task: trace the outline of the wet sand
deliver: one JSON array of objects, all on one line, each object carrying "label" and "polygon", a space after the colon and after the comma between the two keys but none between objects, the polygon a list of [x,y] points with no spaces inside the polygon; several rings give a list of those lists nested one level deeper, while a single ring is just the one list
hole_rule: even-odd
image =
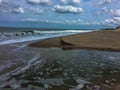
[{"label": "wet sand", "polygon": [[118,28],[114,30],[104,30],[96,31],[85,33],[73,35],[60,37],[52,38],[43,40],[30,44],[29,46],[33,47],[46,48],[55,47],[59,47],[65,49],[75,49],[77,48],[82,49],[80,48],[85,49],[94,49],[101,50],[116,51],[120,51],[120,28]]}]

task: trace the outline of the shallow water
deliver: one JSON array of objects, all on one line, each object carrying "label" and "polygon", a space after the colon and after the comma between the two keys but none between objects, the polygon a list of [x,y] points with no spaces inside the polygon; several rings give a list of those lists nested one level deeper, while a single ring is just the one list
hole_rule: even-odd
[{"label": "shallow water", "polygon": [[0,48],[1,52],[0,53],[0,90],[14,90],[12,89],[21,90],[120,90],[120,52],[109,52],[105,51],[89,50],[82,49],[78,50],[63,50],[59,48],[51,48],[47,49],[39,48],[34,48],[26,46],[31,42],[26,42],[24,43],[17,43],[5,45],[1,45]]}]

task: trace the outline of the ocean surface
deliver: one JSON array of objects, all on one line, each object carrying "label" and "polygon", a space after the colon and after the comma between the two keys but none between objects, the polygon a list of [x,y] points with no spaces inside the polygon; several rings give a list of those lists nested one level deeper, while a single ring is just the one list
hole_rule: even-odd
[{"label": "ocean surface", "polygon": [[89,32],[94,30],[62,30],[60,29],[61,30],[57,29],[45,30],[40,29],[42,30],[37,30],[33,29],[33,30],[26,29],[22,30],[23,29],[18,30],[14,29],[15,30],[10,29],[12,30],[8,29],[4,29],[6,30],[1,30],[0,37],[0,45],[14,43],[19,42],[30,41],[35,40],[39,40],[48,38],[62,36],[75,34]]},{"label": "ocean surface", "polygon": [[119,25],[115,25],[113,24],[114,25],[110,24],[111,25],[107,24],[103,25],[105,24],[95,24],[97,23],[93,24],[89,24],[91,23],[85,24],[74,23],[68,24],[64,22],[62,23],[53,22],[55,23],[48,22],[44,22],[40,21],[42,22],[38,21],[39,22],[35,21],[0,21],[0,27],[14,27],[29,28],[43,28],[52,29],[50,28],[57,29],[55,28],[60,29],[67,29],[65,30],[70,29],[72,29],[81,30],[79,29],[84,30],[89,30],[87,29],[92,30],[98,30],[106,28],[114,28],[118,26]]}]

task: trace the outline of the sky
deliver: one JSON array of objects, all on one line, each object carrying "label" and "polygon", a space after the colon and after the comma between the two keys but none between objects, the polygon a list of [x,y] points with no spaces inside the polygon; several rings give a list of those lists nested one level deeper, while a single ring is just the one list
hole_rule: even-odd
[{"label": "sky", "polygon": [[115,26],[120,25],[120,0],[0,0],[0,24],[2,24],[4,22],[20,22],[24,21],[33,22],[41,22],[56,23],[71,24],[90,25],[117,25]]}]

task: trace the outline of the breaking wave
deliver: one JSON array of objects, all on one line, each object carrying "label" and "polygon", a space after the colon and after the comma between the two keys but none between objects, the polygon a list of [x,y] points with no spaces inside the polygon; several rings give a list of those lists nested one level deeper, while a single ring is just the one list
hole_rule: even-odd
[{"label": "breaking wave", "polygon": [[90,32],[92,30],[57,30],[47,31],[33,30],[34,31],[29,31],[15,32],[8,32],[0,33],[0,45],[3,45],[13,43],[22,42],[35,40],[39,40],[49,38],[60,36],[70,35],[80,33]]}]

